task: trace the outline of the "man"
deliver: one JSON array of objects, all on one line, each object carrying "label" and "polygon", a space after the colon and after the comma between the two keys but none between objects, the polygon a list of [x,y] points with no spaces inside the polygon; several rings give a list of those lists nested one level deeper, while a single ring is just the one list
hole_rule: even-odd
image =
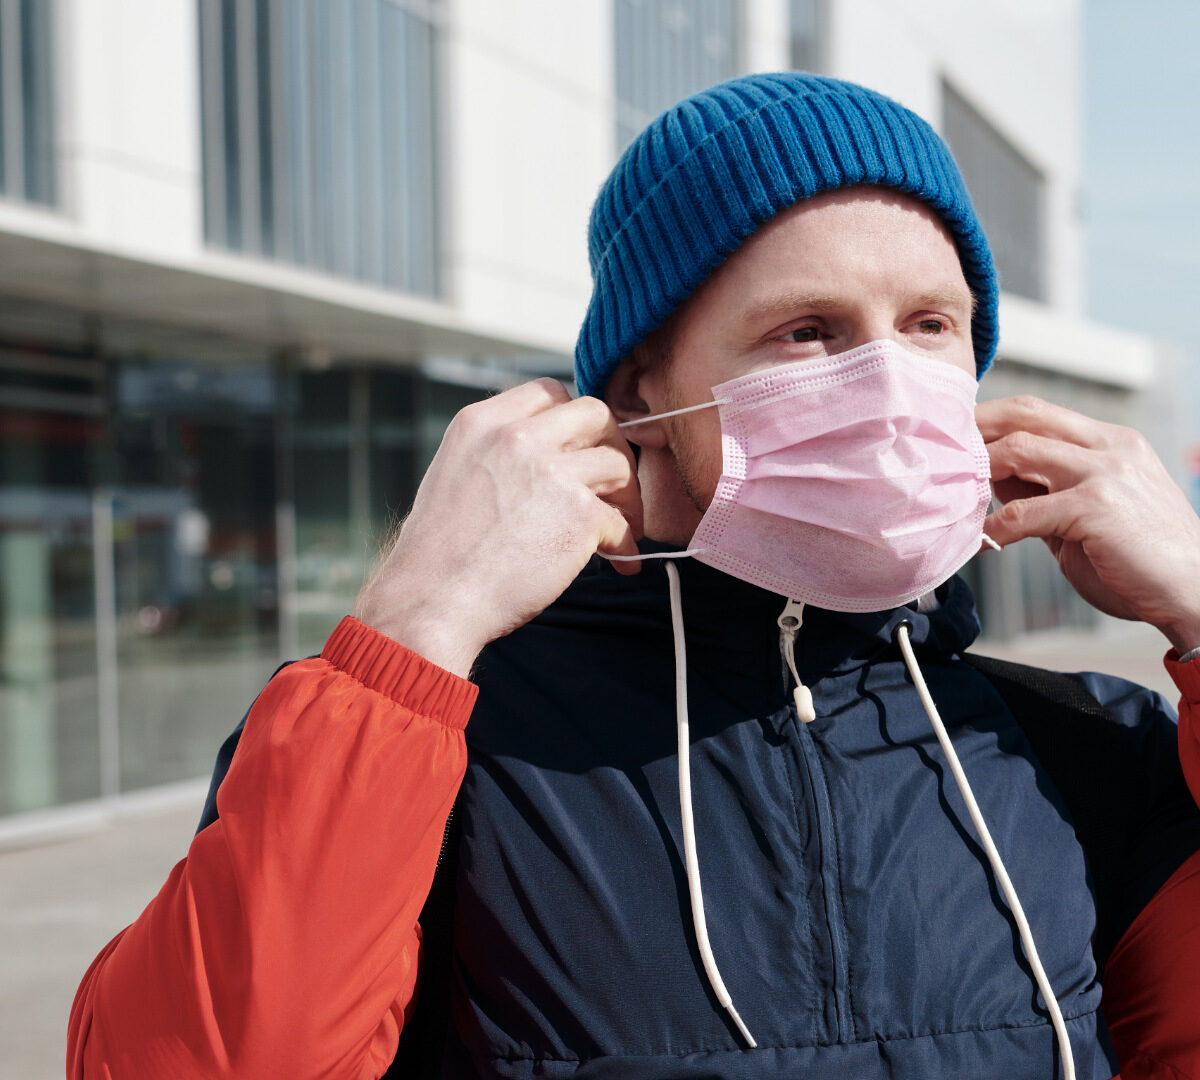
[{"label": "man", "polygon": [[[978,628],[967,591],[950,573],[976,550],[988,495],[983,440],[1002,507],[987,520],[994,542],[1045,537],[1072,583],[1099,608],[1160,627],[1188,710],[1200,695],[1197,663],[1178,660],[1200,642],[1200,524],[1139,436],[1030,399],[988,403],[970,424],[971,380],[990,365],[996,342],[996,285],[986,244],[949,154],[925,123],[885,98],[836,80],[781,74],[735,80],[687,100],[653,123],[618,163],[592,213],[591,255],[596,288],[577,351],[578,400],[545,379],[511,390],[456,416],[396,542],[321,656],[278,672],[223,753],[203,827],[155,901],[91,966],[71,1012],[70,1076],[379,1077],[416,1002],[449,972],[445,1076],[885,1076],[1187,1076],[1199,1063],[1196,815],[1178,766],[1200,790],[1200,754],[1190,711],[1179,738],[1160,698],[1116,679],[1090,676],[1048,693],[985,672],[961,658]],[[423,957],[419,920],[456,799],[453,957]],[[955,746],[982,814],[972,815],[946,771]],[[925,711],[945,713],[954,738],[937,747]],[[922,706],[912,682],[928,680],[933,705]],[[891,587],[905,601],[879,610]]]}]

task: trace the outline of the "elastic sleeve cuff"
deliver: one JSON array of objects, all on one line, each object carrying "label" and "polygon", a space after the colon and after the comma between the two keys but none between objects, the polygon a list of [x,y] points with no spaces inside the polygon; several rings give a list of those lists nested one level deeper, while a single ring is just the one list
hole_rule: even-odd
[{"label": "elastic sleeve cuff", "polygon": [[1173,648],[1164,656],[1164,666],[1179,690],[1184,700],[1192,704],[1200,704],[1200,656],[1184,663],[1180,659],[1177,651]]},{"label": "elastic sleeve cuff", "polygon": [[451,728],[465,728],[478,693],[478,686],[440,667],[385,635],[350,616],[345,616],[326,642],[320,657],[369,688],[388,697],[415,713],[435,719]]}]

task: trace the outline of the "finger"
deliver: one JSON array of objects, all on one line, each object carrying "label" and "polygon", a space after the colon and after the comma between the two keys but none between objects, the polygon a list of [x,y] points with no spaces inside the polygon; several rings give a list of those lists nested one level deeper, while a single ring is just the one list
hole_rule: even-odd
[{"label": "finger", "polygon": [[616,420],[606,404],[595,397],[586,396],[572,400],[530,418],[526,425],[532,436],[542,445],[568,450],[594,446],[602,442],[617,446],[625,442],[618,429]]},{"label": "finger", "polygon": [[643,535],[643,506],[636,472],[630,459],[616,448],[606,445],[575,452],[567,458],[575,476],[604,501],[614,506],[625,516],[637,538]]},{"label": "finger", "polygon": [[987,444],[993,483],[1016,478],[1029,484],[1038,485],[1050,492],[1061,490],[1075,485],[1104,469],[1105,465],[1102,455],[1071,442],[1019,430],[1005,435]]},{"label": "finger", "polygon": [[[574,400],[560,407],[543,413],[529,421],[528,429],[536,440],[545,440],[541,445],[556,446],[560,449],[577,452],[604,447],[622,457],[636,489],[637,462],[630,445],[618,426],[616,418],[606,404],[595,398],[587,397]],[[637,514],[640,520],[641,506],[638,497]]]},{"label": "finger", "polygon": [[[602,519],[601,531],[596,550],[607,555],[634,556],[639,554],[636,542],[631,525],[622,512],[614,506],[604,504],[605,513]],[[612,563],[618,572],[628,576],[639,572],[641,567],[640,561]]]},{"label": "finger", "polygon": [[533,416],[566,404],[572,400],[569,392],[560,381],[547,377],[542,377],[511,388],[484,400],[465,407],[461,413],[485,416],[495,427]]},{"label": "finger", "polygon": [[1115,426],[1085,416],[1074,411],[1030,395],[1019,396],[983,402],[976,406],[975,419],[986,444],[1014,432],[1022,431],[1063,441],[1084,447],[1101,448],[1109,445]]},{"label": "finger", "polygon": [[994,511],[985,519],[984,529],[993,540],[1004,546],[1029,537],[1037,537],[1047,540],[1054,538],[1063,541],[1082,542],[1086,537],[1083,521],[1086,501],[1074,489],[1050,494],[1013,500]]}]

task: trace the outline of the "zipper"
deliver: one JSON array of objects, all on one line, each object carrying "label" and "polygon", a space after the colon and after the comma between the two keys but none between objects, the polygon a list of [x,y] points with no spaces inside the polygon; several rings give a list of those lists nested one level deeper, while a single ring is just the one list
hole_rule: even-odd
[{"label": "zipper", "polygon": [[446,857],[450,842],[452,826],[454,822],[457,805],[457,798],[448,814],[438,855],[434,873],[436,878],[442,867],[443,862]]},{"label": "zipper", "polygon": [[833,811],[814,736],[809,726],[815,717],[811,693],[799,677],[794,658],[796,634],[802,624],[803,604],[790,598],[777,620],[780,631],[780,646],[788,671],[795,682],[793,694],[798,718],[797,728],[801,759],[813,805],[818,843],[818,861],[829,946],[834,968],[833,998],[837,1040],[842,1043],[855,1037],[849,990],[848,949],[844,929],[845,924],[836,859],[836,842],[832,827]]},{"label": "zipper", "polygon": [[804,603],[789,598],[783,610],[777,619],[777,624],[780,629],[780,644],[781,652],[795,684],[793,692],[793,698],[799,719],[805,723],[811,723],[816,717],[811,691],[800,679],[795,662],[795,641],[796,635],[802,624]]}]

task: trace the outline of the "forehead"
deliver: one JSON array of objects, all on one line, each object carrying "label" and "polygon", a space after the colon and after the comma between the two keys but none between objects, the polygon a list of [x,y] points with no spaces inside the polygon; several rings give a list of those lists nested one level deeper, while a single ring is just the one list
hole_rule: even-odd
[{"label": "forehead", "polygon": [[890,189],[862,186],[822,194],[785,209],[754,233],[702,284],[685,307],[711,307],[713,303],[740,300],[752,305],[759,293],[794,286],[800,291],[833,296],[864,291],[885,295],[920,282],[921,292],[935,288],[968,291],[952,236],[937,214],[921,201]]}]

